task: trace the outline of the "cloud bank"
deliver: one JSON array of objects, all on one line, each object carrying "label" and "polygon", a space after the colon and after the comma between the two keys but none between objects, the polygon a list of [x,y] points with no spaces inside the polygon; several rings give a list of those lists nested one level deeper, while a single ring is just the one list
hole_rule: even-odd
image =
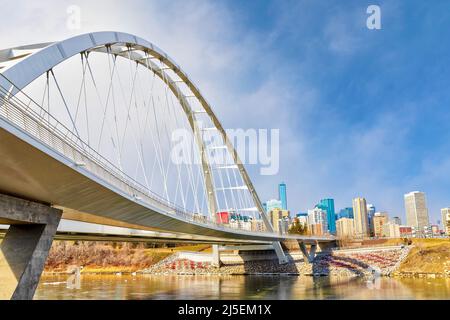
[{"label": "cloud bank", "polygon": [[[276,197],[276,185],[283,180],[287,183],[289,208],[294,212],[308,210],[322,198],[331,197],[336,199],[336,208],[351,206],[352,197],[363,196],[379,210],[386,210],[393,216],[404,217],[403,194],[418,189],[427,193],[432,223],[439,219],[439,208],[450,205],[448,194],[450,165],[447,155],[450,145],[447,108],[450,98],[447,91],[450,50],[437,31],[450,27],[445,19],[438,19],[445,8],[427,6],[418,1],[407,5],[398,1],[381,1],[383,30],[370,32],[365,26],[367,4],[360,1],[341,2],[275,1],[264,3],[240,3],[221,1],[99,1],[55,1],[37,2],[19,1],[3,3],[4,12],[11,13],[1,19],[5,27],[0,29],[1,47],[56,40],[84,32],[114,30],[136,34],[158,45],[178,62],[194,81],[211,104],[225,128],[280,128],[280,173],[275,176],[259,176],[257,167],[248,167],[262,200]],[[69,30],[66,26],[68,5],[78,5],[81,9],[81,30]]]}]

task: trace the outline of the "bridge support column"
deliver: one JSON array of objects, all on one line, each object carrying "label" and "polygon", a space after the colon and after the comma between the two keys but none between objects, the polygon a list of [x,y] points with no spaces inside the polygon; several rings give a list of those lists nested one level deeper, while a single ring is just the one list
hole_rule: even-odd
[{"label": "bridge support column", "polygon": [[304,261],[307,263],[312,263],[315,257],[315,255],[317,248],[317,244],[311,244],[311,246],[309,252],[308,251],[304,242],[300,242],[299,240],[299,246],[304,258]]},{"label": "bridge support column", "polygon": [[284,264],[288,263],[288,259],[283,250],[280,242],[273,242],[273,247],[275,251],[279,261],[279,264]]},{"label": "bridge support column", "polygon": [[331,250],[337,246],[337,245],[336,241],[330,241],[326,242],[323,242],[319,243],[319,247],[322,253],[323,252],[328,252],[333,251]]},{"label": "bridge support column", "polygon": [[0,194],[0,224],[10,224],[10,226],[0,246],[0,299],[29,300],[33,298],[36,289],[47,257],[63,211],[42,204],[28,201],[13,197]]},{"label": "bridge support column", "polygon": [[215,244],[216,245],[212,245],[212,265],[216,267],[220,267],[220,254],[219,245]]}]

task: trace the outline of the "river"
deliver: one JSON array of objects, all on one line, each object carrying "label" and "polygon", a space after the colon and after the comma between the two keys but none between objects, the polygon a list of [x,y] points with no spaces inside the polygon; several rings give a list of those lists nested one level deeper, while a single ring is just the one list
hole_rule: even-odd
[{"label": "river", "polygon": [[327,277],[267,276],[202,276],[120,275],[82,275],[78,282],[72,281],[67,282],[68,276],[64,275],[43,275],[35,295],[35,299],[155,299],[450,299],[450,279],[427,279],[407,278],[403,279],[385,278],[379,278],[368,281],[361,278],[349,279],[335,279]]}]

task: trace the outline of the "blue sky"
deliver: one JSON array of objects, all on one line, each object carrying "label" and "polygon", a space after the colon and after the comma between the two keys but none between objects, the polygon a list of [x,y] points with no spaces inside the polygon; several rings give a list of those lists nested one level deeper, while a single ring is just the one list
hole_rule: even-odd
[{"label": "blue sky", "polygon": [[[402,193],[418,189],[427,192],[432,220],[436,223],[439,208],[449,205],[448,186],[449,163],[446,154],[449,144],[448,108],[449,104],[448,76],[450,47],[446,38],[450,29],[449,2],[435,2],[431,5],[421,1],[390,1],[386,2],[360,1],[292,1],[289,6],[286,2],[251,3],[238,11],[246,28],[253,32],[271,35],[271,46],[292,86],[295,96],[302,96],[305,85],[316,94],[306,105],[292,103],[287,107],[292,114],[291,127],[303,141],[304,149],[295,156],[303,164],[298,168],[307,171],[291,175],[297,165],[283,165],[280,177],[288,183],[290,203],[300,206],[301,211],[311,206],[321,197],[335,197],[338,208],[351,204],[350,197],[360,195],[381,210],[386,210],[393,215],[403,215]],[[368,30],[365,23],[367,18],[365,10],[369,4],[379,4],[382,11],[382,30]],[[304,182],[313,185],[316,198],[306,198],[291,189]],[[302,83],[297,88],[295,82]]]},{"label": "blue sky", "polygon": [[[335,197],[337,210],[350,205],[354,196],[362,196],[379,209],[404,218],[403,194],[415,190],[426,191],[432,223],[439,219],[439,209],[450,205],[450,151],[450,89],[450,42],[448,38],[450,27],[450,2],[446,1],[291,1],[142,1],[84,1],[49,1],[44,4],[21,1],[6,4],[5,12],[11,12],[3,23],[15,28],[14,36],[7,28],[0,29],[0,38],[4,47],[26,43],[56,40],[79,33],[101,30],[115,30],[133,33],[152,41],[171,55],[191,77],[211,104],[226,128],[280,128],[281,146],[281,169],[277,176],[259,176],[257,168],[249,168],[262,200],[277,197],[276,186],[281,181],[287,182],[289,207],[293,212],[304,211],[314,206],[321,198]],[[65,29],[67,5],[78,4],[82,11],[82,25],[80,30]],[[366,29],[366,9],[371,3],[381,6],[382,30]]]}]

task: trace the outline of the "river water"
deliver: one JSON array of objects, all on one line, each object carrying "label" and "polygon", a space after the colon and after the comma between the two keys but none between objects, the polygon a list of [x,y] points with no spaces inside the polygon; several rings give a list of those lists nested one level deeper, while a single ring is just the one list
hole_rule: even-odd
[{"label": "river water", "polygon": [[121,275],[83,275],[76,281],[69,280],[67,275],[43,275],[34,299],[186,299],[450,299],[450,279],[406,279],[378,278],[368,281],[360,278],[352,279],[335,279],[327,277],[267,276],[201,276]]}]

